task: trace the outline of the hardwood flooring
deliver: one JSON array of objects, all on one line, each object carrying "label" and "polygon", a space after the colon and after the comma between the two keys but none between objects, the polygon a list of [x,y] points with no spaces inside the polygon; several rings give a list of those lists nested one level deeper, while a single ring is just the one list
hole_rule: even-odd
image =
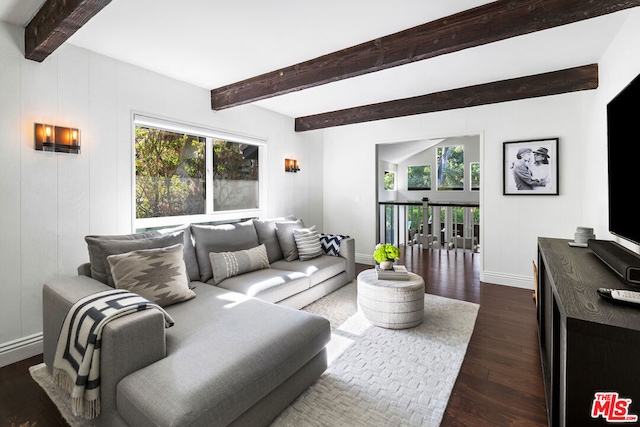
[{"label": "hardwood flooring", "polygon": [[[416,248],[401,248],[402,257],[399,263],[406,265],[409,270],[424,277],[426,293],[478,303],[480,307],[474,332],[442,422],[441,427],[461,426],[486,427],[518,426],[525,427],[547,426],[546,409],[537,339],[535,303],[532,298],[532,291],[483,283],[479,281],[480,255],[460,252],[420,249]],[[42,427],[67,425],[47,396],[30,377],[28,367],[43,361],[40,355],[0,369],[0,427]],[[371,267],[366,265],[357,265],[358,272]]]}]

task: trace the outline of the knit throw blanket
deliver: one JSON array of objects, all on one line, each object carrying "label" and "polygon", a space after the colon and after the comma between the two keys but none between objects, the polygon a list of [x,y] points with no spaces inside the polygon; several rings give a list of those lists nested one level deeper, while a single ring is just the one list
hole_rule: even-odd
[{"label": "knit throw blanket", "polygon": [[166,328],[170,327],[174,324],[173,320],[166,311],[156,304],[134,293],[124,290],[114,289],[90,295],[76,302],[66,316],[60,333],[55,356],[53,374],[54,383],[61,387],[71,396],[71,407],[74,414],[91,420],[100,414],[100,353],[102,332],[105,325],[110,321],[128,314],[151,308],[159,310],[164,314]]}]

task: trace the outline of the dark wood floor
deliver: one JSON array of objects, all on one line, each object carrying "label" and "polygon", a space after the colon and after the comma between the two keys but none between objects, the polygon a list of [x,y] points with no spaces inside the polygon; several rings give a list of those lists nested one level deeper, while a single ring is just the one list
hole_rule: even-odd
[{"label": "dark wood floor", "polygon": [[[493,427],[514,426],[547,426],[546,410],[537,340],[535,306],[531,291],[479,282],[480,255],[460,252],[416,249],[402,249],[402,262],[408,269],[424,277],[427,293],[478,303],[480,307],[475,328],[458,378],[455,385],[441,426],[489,426]],[[0,427],[42,427],[67,425],[46,395],[33,381],[28,372],[28,367],[43,361],[40,355],[0,369]],[[358,272],[371,266],[357,265]]]}]

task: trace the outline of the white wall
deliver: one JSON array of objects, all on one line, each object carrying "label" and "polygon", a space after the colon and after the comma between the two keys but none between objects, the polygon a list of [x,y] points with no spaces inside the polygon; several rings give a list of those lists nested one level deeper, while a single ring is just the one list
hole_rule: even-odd
[{"label": "white wall", "polygon": [[[324,223],[326,228],[348,230],[355,239],[357,260],[369,260],[375,244],[376,181],[375,170],[375,144],[392,141],[415,140],[466,134],[481,134],[481,140],[481,234],[483,238],[481,280],[493,283],[532,288],[532,261],[536,258],[537,236],[572,237],[576,226],[584,224],[582,205],[584,196],[585,132],[584,109],[592,103],[596,91],[587,91],[568,94],[387,120],[333,128],[324,131],[324,159],[337,157],[358,159],[359,168],[343,169],[330,162],[325,162],[324,175]],[[544,138],[560,137],[559,148],[561,169],[559,178],[560,196],[503,196],[502,169],[503,143],[507,141]]]},{"label": "white wall", "polygon": [[[61,276],[75,275],[77,266],[89,260],[84,235],[127,233],[132,231],[132,111],[261,138],[268,142],[267,157],[263,167],[268,167],[266,216],[294,214],[322,230],[322,135],[295,133],[293,119],[257,107],[247,106],[216,113],[210,109],[210,91],[187,84],[66,44],[40,64],[23,58],[23,29],[0,22],[0,223],[2,239],[0,246],[0,366],[41,352],[42,310],[41,291],[43,283]],[[73,126],[81,129],[81,154],[75,155],[34,151],[34,122]],[[295,174],[283,172],[285,157],[299,159],[302,170]]]}]

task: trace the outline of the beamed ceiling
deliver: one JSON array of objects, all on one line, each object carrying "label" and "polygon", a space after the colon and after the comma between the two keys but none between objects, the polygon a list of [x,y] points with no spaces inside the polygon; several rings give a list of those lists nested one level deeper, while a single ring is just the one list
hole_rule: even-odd
[{"label": "beamed ceiling", "polygon": [[[65,41],[211,90],[211,109],[221,110],[253,104],[294,117],[297,132],[403,116],[592,89],[598,86],[597,61],[626,18],[626,10],[640,5],[640,0],[587,1],[583,0],[529,0],[511,1],[453,0],[344,1],[298,2],[293,0],[220,2],[153,0],[45,0],[23,0],[22,8],[35,8],[25,22],[25,57],[41,62]],[[0,17],[20,23],[26,13],[16,13],[18,0],[0,0]]]}]

